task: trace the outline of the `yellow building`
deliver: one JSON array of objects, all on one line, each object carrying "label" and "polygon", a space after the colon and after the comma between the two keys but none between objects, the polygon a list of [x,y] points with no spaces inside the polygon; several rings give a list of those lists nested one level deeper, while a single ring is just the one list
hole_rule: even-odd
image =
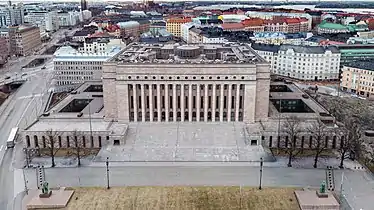
[{"label": "yellow building", "polygon": [[356,94],[359,96],[366,97],[374,98],[374,62],[369,62],[362,61],[354,63],[347,64],[343,67],[342,72],[341,86],[343,90]]},{"label": "yellow building", "polygon": [[192,19],[190,18],[171,18],[167,20],[166,25],[166,30],[170,33],[177,37],[181,37],[181,25],[190,22],[192,22]]}]

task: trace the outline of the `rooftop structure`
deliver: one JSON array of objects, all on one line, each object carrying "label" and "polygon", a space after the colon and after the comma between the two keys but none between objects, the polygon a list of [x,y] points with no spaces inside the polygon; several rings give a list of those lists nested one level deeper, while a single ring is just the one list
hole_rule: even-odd
[{"label": "rooftop structure", "polygon": [[135,44],[130,45],[119,54],[111,60],[121,63],[163,63],[183,63],[215,64],[229,64],[265,62],[261,57],[259,57],[247,44],[222,44],[200,45],[190,45],[168,44],[140,45],[135,43]]}]

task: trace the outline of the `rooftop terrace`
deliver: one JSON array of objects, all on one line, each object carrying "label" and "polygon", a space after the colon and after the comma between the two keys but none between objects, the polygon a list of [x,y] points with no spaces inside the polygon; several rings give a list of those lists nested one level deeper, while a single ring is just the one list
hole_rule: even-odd
[{"label": "rooftop terrace", "polygon": [[194,45],[165,44],[143,44],[133,43],[116,56],[109,61],[123,63],[193,63],[205,64],[220,63],[252,63],[266,62],[247,44],[242,43],[240,44],[233,43],[227,44],[216,44]]}]

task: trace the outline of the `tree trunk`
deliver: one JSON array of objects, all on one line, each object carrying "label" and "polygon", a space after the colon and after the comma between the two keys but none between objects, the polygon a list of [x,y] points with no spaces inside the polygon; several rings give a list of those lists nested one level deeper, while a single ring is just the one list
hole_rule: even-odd
[{"label": "tree trunk", "polygon": [[81,166],[81,160],[80,155],[80,151],[78,148],[77,152],[78,166],[78,167]]},{"label": "tree trunk", "polygon": [[314,161],[313,167],[316,168],[317,168],[318,156],[319,156],[318,153],[318,151],[315,156]]},{"label": "tree trunk", "polygon": [[287,165],[288,167],[292,167],[292,151],[289,152],[288,164]]},{"label": "tree trunk", "polygon": [[[53,152],[52,153],[51,157],[52,163],[51,167],[55,167],[55,158]],[[52,151],[53,151],[53,150],[52,149]]]},{"label": "tree trunk", "polygon": [[344,165],[345,152],[341,154],[340,160],[340,164],[339,168],[343,169],[344,168],[343,163]]}]

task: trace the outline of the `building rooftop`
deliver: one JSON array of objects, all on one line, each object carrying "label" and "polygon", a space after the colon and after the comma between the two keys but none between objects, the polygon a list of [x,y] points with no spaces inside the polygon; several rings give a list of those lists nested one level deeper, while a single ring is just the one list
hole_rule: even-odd
[{"label": "building rooftop", "polygon": [[258,55],[248,44],[241,43],[221,44],[199,44],[181,45],[177,43],[175,44],[145,44],[133,43],[128,46],[109,61],[124,63],[189,63],[209,64],[218,63],[223,63],[227,64],[232,63],[261,63],[266,61]]},{"label": "building rooftop", "polygon": [[252,44],[251,45],[251,46],[254,50],[263,51],[271,52],[276,53],[279,51],[280,45],[265,44],[259,43],[254,43]]},{"label": "building rooftop", "polygon": [[54,57],[53,61],[69,61],[73,60],[80,61],[105,61],[117,54],[121,49],[121,47],[113,46],[108,46],[106,52],[104,53],[81,53],[77,50],[70,46],[62,46],[54,53]]},{"label": "building rooftop", "polygon": [[286,51],[290,49],[291,49],[297,53],[302,53],[319,54],[323,54],[327,51],[331,51],[333,53],[340,53],[339,49],[335,46],[307,46],[295,45],[285,44],[280,46],[279,51]]},{"label": "building rooftop", "polygon": [[365,61],[362,61],[358,62],[354,62],[347,64],[345,64],[345,66],[355,68],[366,70],[374,71],[374,62]]}]

